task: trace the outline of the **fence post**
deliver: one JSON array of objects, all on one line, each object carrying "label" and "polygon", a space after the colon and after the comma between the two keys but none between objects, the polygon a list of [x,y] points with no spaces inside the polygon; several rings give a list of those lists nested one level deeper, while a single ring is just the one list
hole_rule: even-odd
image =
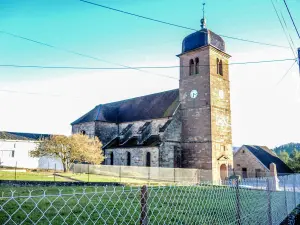
[{"label": "fence post", "polygon": [[147,186],[145,185],[143,185],[141,189],[141,210],[140,221],[140,225],[148,225],[147,207],[147,203],[148,193]]},{"label": "fence post", "polygon": [[119,167],[119,180],[120,178],[119,182],[121,183],[122,175],[121,176],[122,171],[121,164]]},{"label": "fence post", "polygon": [[56,169],[56,164],[55,162],[54,175],[54,183],[55,181]]},{"label": "fence post", "polygon": [[237,224],[239,225],[243,224],[241,222],[241,213],[240,202],[239,187],[239,178],[236,178],[236,202],[237,218]]},{"label": "fence post", "polygon": [[295,188],[296,184],[295,185],[296,181],[295,183],[296,179],[296,176],[295,175],[291,175],[293,176],[293,191],[294,197],[295,209],[297,207],[296,194]]},{"label": "fence post", "polygon": [[286,185],[285,178],[287,177],[283,176],[283,182],[284,188],[285,202],[285,208],[287,216],[289,215],[288,210],[287,200]]},{"label": "fence post", "polygon": [[268,219],[269,225],[272,225],[272,216],[271,201],[271,194],[270,185],[270,181],[268,177],[267,179],[267,191],[268,207]]},{"label": "fence post", "polygon": [[150,165],[148,168],[148,185],[150,182]]},{"label": "fence post", "polygon": [[176,170],[174,166],[174,183],[176,183],[176,171],[175,173]]},{"label": "fence post", "polygon": [[16,160],[15,169],[15,179],[16,181],[17,174],[16,169],[17,171],[17,162]]},{"label": "fence post", "polygon": [[90,169],[89,171],[89,165],[91,164],[88,164],[88,183],[89,181],[89,177],[90,171],[89,173]]}]

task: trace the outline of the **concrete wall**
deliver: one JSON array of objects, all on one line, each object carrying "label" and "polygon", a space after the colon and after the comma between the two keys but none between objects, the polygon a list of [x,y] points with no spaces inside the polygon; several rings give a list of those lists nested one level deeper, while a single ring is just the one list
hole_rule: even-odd
[{"label": "concrete wall", "polygon": [[264,166],[247,148],[243,146],[243,147],[236,152],[233,157],[234,166],[234,170],[236,174],[241,176],[242,178],[242,168],[246,168],[247,170],[247,177],[254,177],[256,176],[255,169],[260,169],[261,171],[260,176],[267,176],[269,172],[269,169]]},{"label": "concrete wall", "polygon": [[[36,158],[30,157],[30,151],[34,150],[37,146],[39,142],[30,141],[8,140],[0,140],[0,162],[1,166],[8,167],[15,167],[17,162],[17,168],[40,169],[54,169],[56,163],[56,169],[61,170],[63,169],[62,165],[61,160],[56,158],[50,157],[46,157]],[[14,150],[14,155],[11,154]]]}]

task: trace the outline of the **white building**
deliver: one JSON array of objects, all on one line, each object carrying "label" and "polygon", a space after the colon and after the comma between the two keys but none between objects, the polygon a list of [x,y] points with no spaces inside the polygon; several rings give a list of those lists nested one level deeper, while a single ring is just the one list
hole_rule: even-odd
[{"label": "white building", "polygon": [[36,158],[30,157],[30,151],[34,150],[40,142],[41,138],[46,138],[51,136],[47,134],[18,133],[14,132],[5,132],[1,131],[0,134],[0,167],[13,167],[31,169],[53,169],[60,170],[64,170],[60,159],[52,157],[44,157]]}]

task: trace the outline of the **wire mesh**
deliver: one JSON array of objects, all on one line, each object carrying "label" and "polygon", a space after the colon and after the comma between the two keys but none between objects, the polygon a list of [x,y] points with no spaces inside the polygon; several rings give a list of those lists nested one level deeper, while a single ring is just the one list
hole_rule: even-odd
[{"label": "wire mesh", "polygon": [[221,182],[202,182],[197,184],[189,183],[176,183],[164,186],[131,186],[81,187],[64,187],[60,189],[53,187],[21,187],[15,188],[3,187],[0,199],[0,224],[52,224],[56,225],[67,224],[177,224],[185,225],[198,224],[280,224],[300,202],[300,183],[299,175],[290,175],[288,176],[244,179],[240,180],[229,180]]}]

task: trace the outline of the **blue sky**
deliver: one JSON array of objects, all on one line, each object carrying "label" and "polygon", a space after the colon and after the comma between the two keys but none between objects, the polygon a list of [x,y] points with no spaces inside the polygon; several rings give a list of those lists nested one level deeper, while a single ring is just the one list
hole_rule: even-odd
[{"label": "blue sky", "polygon": [[[61,48],[72,50],[124,65],[137,66],[178,65],[176,54],[180,53],[182,39],[193,31],[191,31],[136,18],[74,0],[0,0],[0,30],[9,32],[51,44]],[[153,74],[136,71],[89,71],[0,68],[0,90],[13,90],[23,92],[37,92],[41,95],[0,92],[0,101],[2,105],[0,109],[0,130],[70,134],[71,129],[69,123],[98,104],[111,101],[177,88],[178,81],[157,76]],[[299,76],[296,65],[280,85],[275,85],[291,65],[292,61],[283,63],[231,66],[230,71],[231,76],[233,143],[237,145],[246,144],[257,144],[273,146],[287,142],[300,140],[296,127],[300,126],[299,116],[300,110]],[[206,2],[206,15],[208,28],[220,34],[288,46],[288,44],[270,1],[266,0],[230,0],[226,1],[212,0]],[[111,67],[115,65],[82,57],[22,40],[0,33],[0,64],[4,64]],[[149,1],[143,0],[91,0],[93,2],[177,24],[198,29],[202,15],[202,1],[196,0],[156,0]],[[290,49],[272,47],[225,39],[228,54],[232,55],[231,62],[253,61],[286,58],[293,58]],[[282,1],[273,0],[286,19],[289,30],[296,46],[300,45]],[[296,24],[300,27],[300,1],[288,0],[288,4],[294,17]],[[147,70],[153,73],[179,77],[179,68],[173,69]],[[50,96],[55,94],[61,97]]]}]

